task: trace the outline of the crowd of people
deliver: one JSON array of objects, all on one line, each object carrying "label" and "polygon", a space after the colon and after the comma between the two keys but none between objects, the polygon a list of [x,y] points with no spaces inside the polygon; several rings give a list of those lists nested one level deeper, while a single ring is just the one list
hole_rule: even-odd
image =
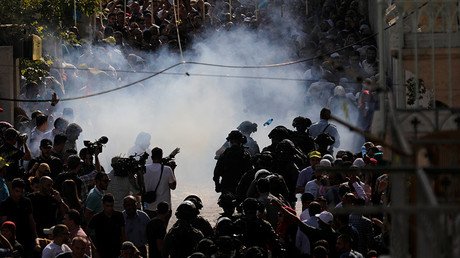
[{"label": "crowd of people", "polygon": [[[330,120],[332,114],[368,132],[377,103],[375,85],[378,79],[378,63],[377,52],[363,1],[351,0],[340,1],[326,0],[282,2],[268,1],[184,1],[174,5],[168,1],[128,1],[114,0],[103,4],[102,12],[97,15],[93,39],[85,42],[76,28],[68,29],[80,42],[62,44],[62,56],[50,70],[49,75],[33,82],[25,75],[22,79],[20,98],[38,102],[23,102],[16,108],[14,124],[4,121],[0,122],[0,252],[3,257],[304,257],[375,257],[389,252],[388,228],[389,218],[381,214],[363,214],[346,208],[389,205],[389,188],[387,175],[379,168],[389,165],[383,158],[383,147],[360,139],[356,144],[361,151],[341,149],[341,138],[337,127]],[[83,129],[76,120],[73,108],[63,107],[58,99],[97,91],[110,86],[90,83],[97,78],[117,82],[130,81],[119,69],[142,71],[150,65],[146,60],[166,49],[172,53],[193,49],[193,43],[205,39],[210,32],[222,33],[243,28],[284,42],[291,50],[294,58],[316,57],[306,62],[304,77],[307,89],[306,105],[321,108],[320,120],[314,123],[307,117],[300,116],[293,119],[293,130],[278,125],[267,135],[273,143],[261,149],[251,135],[257,131],[257,124],[246,121],[228,134],[227,141],[217,152],[213,180],[222,212],[214,226],[199,214],[204,204],[199,196],[190,195],[172,211],[171,192],[177,186],[173,159],[179,149],[164,157],[162,148],[149,149],[150,135],[144,132],[139,134],[129,154],[146,152],[151,155],[148,159],[113,157],[110,172],[100,165],[99,158],[103,138],[78,150],[76,143]],[[274,16],[289,17],[298,29],[285,29]],[[297,198],[301,200],[302,212],[296,215]],[[102,49],[107,55],[93,55],[95,49]],[[169,222],[173,212],[177,220],[172,226]],[[291,33],[290,37],[279,37],[287,32]]]},{"label": "crowd of people", "polygon": [[[370,217],[346,208],[373,205],[388,205],[388,177],[379,169],[389,164],[383,158],[383,148],[370,142],[364,143],[359,154],[340,149],[340,137],[334,124],[329,122],[331,111],[325,107],[320,113],[320,121],[313,123],[307,118],[299,116],[293,119],[293,131],[282,125],[274,127],[268,136],[273,143],[261,149],[251,135],[257,131],[257,124],[245,121],[228,135],[227,142],[215,153],[217,161],[213,177],[216,192],[221,193],[217,203],[223,210],[214,226],[199,214],[204,204],[198,195],[187,196],[174,212],[177,219],[174,224],[168,225],[172,215],[171,190],[176,189],[177,182],[174,174],[175,164],[172,159],[178,152],[178,148],[165,158],[162,149],[157,147],[150,150],[143,140],[150,141],[150,136],[144,132],[140,133],[132,149],[150,151],[150,160],[116,157],[112,159],[112,169],[108,174],[98,161],[101,139],[82,148],[77,155],[68,140],[69,126],[63,128],[65,133],[56,134],[53,141],[45,137],[53,131],[44,130],[36,156],[29,148],[33,142],[7,122],[2,122],[2,144],[0,148],[0,176],[2,187],[0,204],[1,234],[0,249],[5,256],[22,257],[237,257],[371,257],[388,253],[388,218],[381,214],[374,214]],[[30,131],[35,133],[42,122],[49,118],[38,113],[35,127]],[[302,213],[296,215],[297,197],[301,199]],[[145,197],[154,191],[154,197]],[[373,173],[365,173],[366,169]]]}]

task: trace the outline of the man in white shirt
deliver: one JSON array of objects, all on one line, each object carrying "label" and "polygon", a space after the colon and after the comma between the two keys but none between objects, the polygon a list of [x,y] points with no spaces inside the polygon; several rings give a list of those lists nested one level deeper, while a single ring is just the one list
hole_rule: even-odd
[{"label": "man in white shirt", "polygon": [[45,247],[42,253],[42,258],[54,258],[59,254],[66,252],[71,252],[71,251],[70,247],[65,243],[68,243],[70,234],[69,230],[66,225],[61,224],[57,224],[59,225],[54,226],[53,233],[53,241]]},{"label": "man in white shirt", "polygon": [[145,191],[147,192],[156,190],[156,199],[154,202],[146,204],[146,209],[152,211],[156,211],[157,204],[163,201],[167,202],[171,206],[171,191],[176,189],[177,182],[175,176],[171,167],[162,164],[163,152],[161,148],[156,147],[152,149],[151,156],[153,163],[146,165],[146,172],[144,176]]}]

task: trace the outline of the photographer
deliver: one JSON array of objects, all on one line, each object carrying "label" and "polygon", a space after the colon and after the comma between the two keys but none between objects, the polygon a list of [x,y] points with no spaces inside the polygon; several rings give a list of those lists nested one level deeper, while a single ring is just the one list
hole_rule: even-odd
[{"label": "photographer", "polygon": [[0,148],[0,156],[4,158],[9,165],[6,169],[6,178],[7,182],[11,182],[15,178],[22,178],[24,169],[20,167],[20,160],[31,160],[31,155],[27,143],[27,135],[20,135],[16,129],[12,128],[7,128],[4,133],[4,144]]},{"label": "photographer", "polygon": [[328,154],[333,154],[333,149],[340,147],[340,136],[338,132],[337,128],[334,124],[330,124],[329,120],[331,117],[331,110],[327,109],[328,108],[323,108],[320,112],[320,121],[317,122],[310,126],[309,130],[311,138],[315,139],[315,142],[318,146],[317,150],[323,155]]},{"label": "photographer", "polygon": [[[80,159],[83,161],[79,172],[79,176],[85,184],[87,189],[92,189],[95,183],[94,180],[97,173],[100,172],[105,172],[104,168],[100,165],[99,156],[98,156],[102,151],[102,146],[108,141],[107,137],[103,136],[98,140],[93,143],[89,141],[84,141],[85,147],[80,150],[79,155]],[[93,154],[94,156],[94,164],[93,161]],[[84,194],[86,195],[86,191]]]},{"label": "photographer", "polygon": [[[107,192],[112,194],[114,198],[114,209],[119,211],[123,211],[123,198],[129,195],[133,195],[139,192],[139,189],[135,182],[135,171],[130,171],[130,158],[113,157],[111,161],[111,165],[113,169],[107,174],[111,182],[107,188]],[[132,161],[136,162],[133,158]]]},{"label": "photographer", "polygon": [[176,190],[177,182],[173,170],[170,166],[163,164],[163,152],[161,148],[156,147],[152,149],[151,156],[153,163],[146,166],[146,172],[143,177],[144,178],[145,190],[147,192],[156,190],[156,200],[153,202],[146,205],[146,209],[152,211],[156,211],[157,204],[163,201],[167,202],[171,206],[171,190]]}]

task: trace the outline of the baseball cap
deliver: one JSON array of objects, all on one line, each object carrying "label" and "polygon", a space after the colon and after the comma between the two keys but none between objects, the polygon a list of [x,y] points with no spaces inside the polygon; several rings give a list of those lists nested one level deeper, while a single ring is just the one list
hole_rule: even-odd
[{"label": "baseball cap", "polygon": [[319,166],[324,167],[331,167],[332,165],[331,166],[331,161],[330,161],[327,159],[321,159],[320,164],[319,162]]},{"label": "baseball cap", "polygon": [[333,221],[333,217],[332,213],[331,213],[327,211],[322,211],[321,213],[314,215],[318,218],[323,222],[326,224],[331,225]]},{"label": "baseball cap", "polygon": [[53,145],[51,140],[44,138],[46,139],[42,139],[40,143],[40,147],[45,148],[50,147],[54,146]]},{"label": "baseball cap", "polygon": [[43,231],[44,234],[47,235],[52,235],[54,230],[55,226],[53,226],[49,228],[44,228]]},{"label": "baseball cap", "polygon": [[8,167],[10,164],[10,163],[6,161],[3,157],[0,156],[0,169],[4,167]]},{"label": "baseball cap", "polygon": [[308,155],[309,158],[317,158],[321,159],[322,157],[320,152],[318,151],[311,151]]}]

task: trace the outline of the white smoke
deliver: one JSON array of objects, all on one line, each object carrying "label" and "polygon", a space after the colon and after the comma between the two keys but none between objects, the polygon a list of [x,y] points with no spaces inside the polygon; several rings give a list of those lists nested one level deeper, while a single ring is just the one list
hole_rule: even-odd
[{"label": "white smoke", "polygon": [[[107,172],[111,170],[110,160],[113,156],[125,155],[133,145],[138,132],[149,132],[152,136],[151,147],[160,146],[166,155],[177,147],[182,148],[176,159],[178,166],[175,171],[178,182],[178,188],[173,194],[173,207],[187,195],[193,193],[210,198],[214,205],[218,195],[214,191],[212,179],[215,164],[214,153],[221,146],[229,132],[235,129],[243,121],[248,120],[258,124],[258,131],[252,135],[262,148],[270,144],[267,134],[277,125],[284,125],[292,130],[291,123],[293,118],[300,115],[310,117],[314,121],[318,119],[319,110],[305,107],[305,96],[306,90],[303,82],[292,80],[279,80],[263,78],[301,78],[305,70],[304,64],[268,68],[248,69],[242,68],[234,69],[200,65],[184,64],[164,73],[122,90],[90,98],[60,103],[61,107],[68,106],[74,109],[76,122],[82,126],[83,132],[79,139],[78,148],[83,148],[83,140],[95,140],[104,135],[110,139],[99,158]],[[240,29],[231,31],[220,31],[200,42],[196,42],[184,55],[187,61],[240,66],[281,63],[292,59],[295,55],[285,42],[280,44],[264,37],[263,33]],[[95,76],[88,80],[88,86],[96,91],[121,86],[151,75],[143,73],[125,73],[118,71],[124,80],[118,81],[107,76]],[[92,64],[95,57],[99,57],[98,65],[111,59],[112,66],[122,70],[130,70],[125,59],[113,54],[115,50],[111,48],[92,48],[92,54],[79,59],[80,63]],[[155,72],[182,61],[179,55],[164,51],[147,59],[147,69],[151,72]],[[271,125],[263,128],[262,124],[270,118],[275,119]]]}]

